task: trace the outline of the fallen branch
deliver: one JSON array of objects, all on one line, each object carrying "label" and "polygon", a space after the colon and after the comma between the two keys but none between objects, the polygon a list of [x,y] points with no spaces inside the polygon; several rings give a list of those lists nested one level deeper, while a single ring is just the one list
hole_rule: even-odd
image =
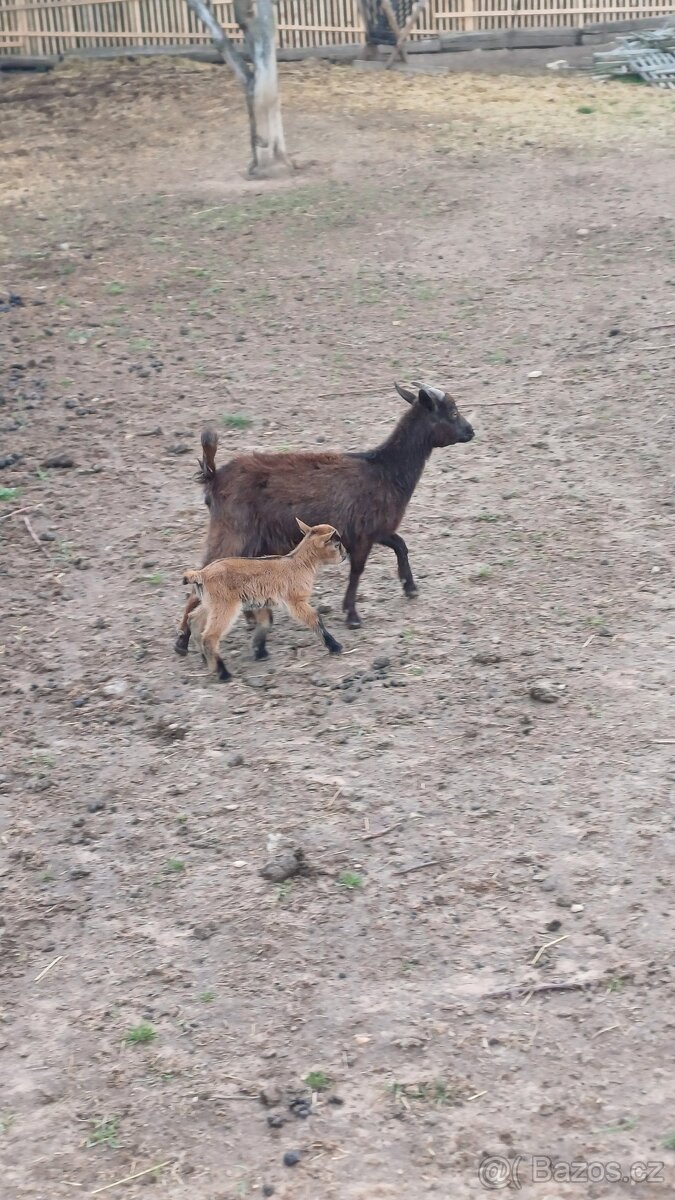
[{"label": "fallen branch", "polygon": [[481,999],[485,1000],[500,999],[516,999],[535,994],[540,994],[548,992],[561,992],[579,990],[584,990],[588,988],[597,986],[605,981],[600,977],[586,980],[578,980],[556,981],[516,985],[484,994]]}]

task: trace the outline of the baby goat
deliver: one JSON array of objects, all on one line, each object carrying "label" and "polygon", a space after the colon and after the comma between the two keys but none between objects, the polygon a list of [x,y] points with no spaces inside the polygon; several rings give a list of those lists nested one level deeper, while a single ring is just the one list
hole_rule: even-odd
[{"label": "baby goat", "polygon": [[[435,387],[415,385],[415,390],[394,385],[409,407],[388,438],[377,449],[361,452],[256,453],[237,457],[216,469],[217,433],[207,430],[201,436],[203,455],[199,468],[211,517],[203,563],[234,555],[248,557],[286,553],[297,539],[296,516],[302,512],[313,524],[328,523],[339,528],[350,559],[350,579],[343,603],[348,627],[359,628],[361,621],[356,608],[357,586],[374,543],[394,550],[404,591],[409,598],[418,594],[410,567],[406,543],[396,531],[433,448],[469,442],[475,437],[472,426],[459,412],[453,398]],[[200,601],[194,596],[187,602],[175,647],[177,653],[186,655],[190,637],[189,614]]]},{"label": "baby goat", "polygon": [[209,668],[216,671],[221,681],[232,678],[218,652],[220,641],[232,626],[241,609],[254,621],[253,647],[255,659],[267,658],[266,640],[271,622],[271,606],[280,602],[299,621],[318,634],[331,654],[341,654],[342,647],[326,629],[319,615],[309,602],[318,570],[321,566],[344,561],[346,554],[339,535],[332,526],[324,524],[309,527],[296,518],[304,537],[298,546],[285,556],[248,559],[230,558],[214,561],[199,571],[191,570],[185,573],[183,583],[193,585],[200,606],[191,623],[193,630],[198,623],[201,628],[202,648]]}]

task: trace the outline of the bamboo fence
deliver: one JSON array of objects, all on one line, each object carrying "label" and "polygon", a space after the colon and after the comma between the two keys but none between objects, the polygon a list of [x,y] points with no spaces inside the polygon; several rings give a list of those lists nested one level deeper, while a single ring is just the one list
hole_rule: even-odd
[{"label": "bamboo fence", "polygon": [[[209,45],[209,37],[183,0],[97,0],[88,4],[75,0],[0,0],[0,54],[17,54],[40,57],[90,49],[182,45]],[[437,37],[441,35],[543,27],[577,28],[590,23],[664,17],[673,12],[673,0],[553,0],[430,0],[412,36],[416,39]],[[278,0],[278,40],[281,48],[363,43],[364,33],[358,0]],[[227,33],[238,40],[241,34],[235,22],[231,0],[213,0],[213,10]]]}]

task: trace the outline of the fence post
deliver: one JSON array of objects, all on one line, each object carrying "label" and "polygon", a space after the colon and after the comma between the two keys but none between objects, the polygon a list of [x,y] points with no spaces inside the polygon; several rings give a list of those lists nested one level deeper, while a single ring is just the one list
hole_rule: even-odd
[{"label": "fence post", "polygon": [[17,32],[21,41],[21,53],[28,57],[31,53],[27,11],[23,3],[18,6],[16,14],[17,18]]}]

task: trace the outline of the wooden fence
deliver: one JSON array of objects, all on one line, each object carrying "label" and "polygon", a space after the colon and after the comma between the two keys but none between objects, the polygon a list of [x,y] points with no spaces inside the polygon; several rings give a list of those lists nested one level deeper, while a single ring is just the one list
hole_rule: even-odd
[{"label": "wooden fence", "polygon": [[[31,56],[46,56],[93,48],[183,45],[209,45],[209,37],[182,0],[98,0],[89,4],[75,0],[0,0],[0,54],[14,53]],[[575,0],[431,0],[415,31],[414,38],[433,38],[441,35],[543,27],[580,27],[587,24],[659,17],[672,13],[674,0]],[[358,0],[278,0],[279,45],[283,48],[358,43],[365,39]],[[234,21],[231,0],[214,0],[213,8],[224,29],[236,40],[240,33]]]}]

